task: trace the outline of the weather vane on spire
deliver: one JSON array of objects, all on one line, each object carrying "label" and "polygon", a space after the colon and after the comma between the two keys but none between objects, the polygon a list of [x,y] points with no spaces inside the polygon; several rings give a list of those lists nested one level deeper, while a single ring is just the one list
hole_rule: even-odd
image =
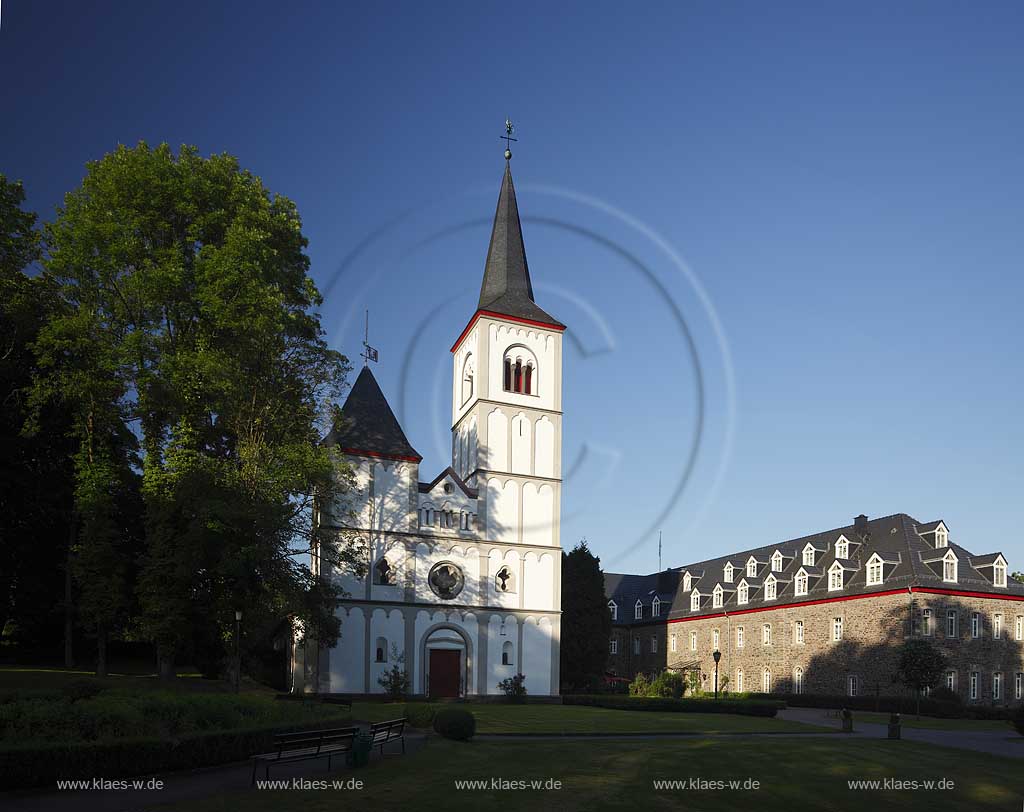
[{"label": "weather vane on spire", "polygon": [[506,141],[506,145],[505,156],[506,160],[510,160],[512,156],[512,153],[510,149],[510,142],[518,140],[512,136],[514,129],[512,121],[508,117],[505,122],[506,130],[506,135],[502,136],[501,139]]},{"label": "weather vane on spire", "polygon": [[378,362],[378,351],[369,345],[368,340],[368,308],[366,312],[365,330],[364,343],[363,341],[364,351],[361,356],[364,360],[364,367],[368,367],[369,361]]}]

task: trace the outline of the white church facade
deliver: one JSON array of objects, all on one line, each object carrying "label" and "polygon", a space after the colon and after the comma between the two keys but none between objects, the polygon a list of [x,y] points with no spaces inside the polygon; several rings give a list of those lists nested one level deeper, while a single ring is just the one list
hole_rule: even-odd
[{"label": "white church facade", "polygon": [[357,578],[346,572],[320,573],[339,580],[346,596],[337,608],[342,634],[336,646],[320,651],[313,690],[324,693],[363,694],[383,693],[379,678],[402,657],[414,694],[441,697],[498,694],[500,681],[522,672],[529,695],[557,695],[559,685],[561,448],[562,426],[562,325],[535,303],[510,168],[506,162],[477,308],[452,347],[451,465],[432,479],[422,478],[421,459],[406,437],[369,367],[362,369],[343,407],[341,424],[326,440],[355,471],[355,485],[333,509],[318,508],[315,520],[342,533],[358,535],[368,548],[367,575]]}]

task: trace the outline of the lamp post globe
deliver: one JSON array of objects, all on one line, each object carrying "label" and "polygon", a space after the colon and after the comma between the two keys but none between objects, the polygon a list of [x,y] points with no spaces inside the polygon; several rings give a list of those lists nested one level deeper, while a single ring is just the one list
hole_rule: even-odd
[{"label": "lamp post globe", "polygon": [[713,653],[713,658],[715,665],[714,685],[715,697],[716,701],[718,698],[719,676],[719,664],[721,657],[721,652],[716,649]]}]

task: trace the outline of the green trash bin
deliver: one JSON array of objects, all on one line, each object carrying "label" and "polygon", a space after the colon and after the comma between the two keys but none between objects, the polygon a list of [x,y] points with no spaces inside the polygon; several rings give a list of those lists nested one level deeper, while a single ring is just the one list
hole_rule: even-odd
[{"label": "green trash bin", "polygon": [[353,744],[350,761],[353,767],[363,767],[368,765],[370,755],[372,748],[372,740],[370,736],[364,733],[361,733],[355,737]]}]

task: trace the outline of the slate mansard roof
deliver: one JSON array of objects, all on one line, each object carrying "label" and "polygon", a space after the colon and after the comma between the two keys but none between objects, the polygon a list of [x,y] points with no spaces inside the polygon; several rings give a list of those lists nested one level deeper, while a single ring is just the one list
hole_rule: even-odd
[{"label": "slate mansard roof", "polygon": [[[935,549],[928,536],[940,522],[921,524],[907,514],[897,514],[748,550],[650,575],[605,574],[605,594],[618,605],[617,625],[629,625],[635,621],[633,610],[638,597],[644,605],[643,621],[652,621],[650,605],[655,593],[663,603],[667,598],[655,584],[668,584],[670,574],[676,584],[669,612],[663,604],[658,620],[675,619],[761,608],[900,589],[929,587],[1024,597],[1024,584],[1007,576],[1007,587],[994,587],[990,568],[1000,552],[976,557],[951,540],[946,548]],[[828,570],[836,561],[835,542],[844,536],[849,543],[848,560],[839,560],[845,572],[842,590],[828,590]],[[776,599],[764,601],[763,583],[771,572],[770,558],[777,549],[784,555],[783,571],[774,573],[778,582]],[[945,555],[951,549],[958,559],[956,584],[943,581],[941,566],[934,568],[924,560]],[[746,578],[751,588],[748,603],[737,604],[736,587],[746,576],[746,562],[752,556],[760,562],[755,578]],[[867,562],[876,552],[883,562],[883,582],[876,585],[867,585]],[[807,595],[795,596],[795,577],[801,568],[809,574]],[[803,566],[802,552],[809,543],[818,551],[814,566]],[[723,607],[713,609],[711,596],[717,583],[725,589]],[[691,610],[691,594],[694,588],[701,592],[700,609]],[[731,583],[724,580],[724,570],[728,562],[736,569]],[[691,576],[691,591],[682,591],[683,579],[688,571]],[[988,570],[988,578],[977,567]]]}]

